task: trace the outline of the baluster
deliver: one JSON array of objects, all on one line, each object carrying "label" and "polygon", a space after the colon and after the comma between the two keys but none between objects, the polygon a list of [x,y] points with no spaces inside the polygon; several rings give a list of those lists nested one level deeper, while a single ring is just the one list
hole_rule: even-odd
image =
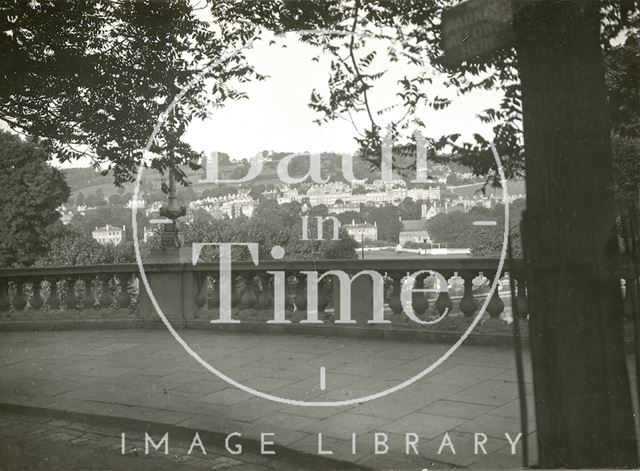
[{"label": "baluster", "polygon": [[331,300],[332,286],[332,282],[329,276],[323,279],[319,282],[318,291],[318,312],[323,313],[329,304]]},{"label": "baluster", "polygon": [[[444,272],[446,273],[441,273],[445,280],[441,280],[436,277],[437,283],[438,295],[434,305],[435,308],[439,314],[439,315],[443,315],[447,310],[447,315],[450,315],[453,308],[453,302],[449,294],[448,279],[450,272]],[[441,283],[445,283],[445,286],[440,286]]]},{"label": "baluster", "polygon": [[93,290],[93,283],[96,277],[92,275],[88,275],[83,277],[82,279],[84,283],[83,300],[82,304],[85,309],[90,309],[94,308],[96,303],[96,299]]},{"label": "baluster", "polygon": [[470,317],[474,315],[477,309],[477,302],[473,295],[473,281],[474,277],[472,272],[462,272],[461,276],[464,281],[464,287],[463,296],[461,300],[459,305],[460,309],[466,317]]},{"label": "baluster", "polygon": [[[463,278],[459,276],[459,272],[455,271],[452,277],[448,280],[451,288],[450,293],[454,298],[461,300],[464,292],[464,283],[465,283]],[[459,302],[458,304],[458,309],[454,311],[456,315],[465,315],[461,311],[459,307]]]},{"label": "baluster", "polygon": [[296,276],[298,282],[294,301],[296,305],[298,311],[306,311],[307,307],[307,280],[305,275],[298,273]]},{"label": "baluster", "polygon": [[111,291],[110,282],[112,279],[112,274],[100,274],[98,277],[101,282],[101,292],[99,300],[100,307],[104,308],[108,308],[112,306],[113,302],[113,297]]},{"label": "baluster", "polygon": [[123,309],[129,307],[130,303],[130,296],[128,290],[128,283],[131,276],[127,273],[121,273],[116,275],[119,282],[119,291],[117,301],[117,308]]},{"label": "baluster", "polygon": [[15,282],[16,289],[16,293],[13,300],[13,305],[16,311],[22,311],[26,308],[27,304],[27,299],[24,292],[25,286],[25,281],[22,279],[17,279]]},{"label": "baluster", "polygon": [[10,311],[11,307],[8,290],[9,290],[9,285],[7,280],[3,278],[4,279],[0,279],[0,312],[6,312]]},{"label": "baluster", "polygon": [[209,282],[211,289],[209,292],[208,306],[214,310],[218,310],[219,308],[220,297],[219,296],[219,280],[217,279],[215,273],[209,277]]},{"label": "baluster", "polygon": [[258,283],[258,292],[259,290],[258,299],[258,309],[268,310],[273,308],[273,304],[274,300],[271,291],[272,291],[271,287],[270,276],[265,273],[259,274]]},{"label": "baluster", "polygon": [[[503,311],[504,311],[505,305],[501,298],[499,293],[501,285],[501,280],[499,280],[495,290],[489,301],[487,305],[487,311],[491,318],[498,318]],[[498,274],[495,275],[498,276]]]},{"label": "baluster", "polygon": [[485,276],[483,271],[480,271],[477,277],[474,278],[473,281],[477,281],[477,291],[476,289],[477,294],[482,295],[488,294],[489,293],[492,282],[493,281]]},{"label": "baluster", "polygon": [[[429,301],[426,293],[421,291],[414,291],[420,289],[421,290],[426,288],[426,284],[427,280],[425,274],[420,274],[416,279],[414,283],[414,289],[411,294],[411,303],[415,314],[419,317],[425,314],[429,306]],[[406,277],[410,277],[410,273],[407,273]],[[409,317],[405,320],[409,323]]]},{"label": "baluster", "polygon": [[130,306],[132,311],[137,311],[139,296],[140,298],[140,281],[138,276],[134,273],[131,279],[131,289],[129,293],[130,295]]},{"label": "baluster", "polygon": [[250,273],[242,276],[244,291],[241,296],[240,303],[241,307],[245,308],[252,308],[257,302],[257,297],[254,291],[254,285],[253,274]]},{"label": "baluster", "polygon": [[285,308],[292,312],[297,312],[298,308],[295,302],[299,281],[294,274],[289,273],[286,275],[285,290]]},{"label": "baluster", "polygon": [[401,298],[402,280],[403,276],[399,273],[393,273],[389,276],[392,278],[393,282],[392,281],[393,289],[388,304],[394,315],[399,316],[403,312],[403,308]]},{"label": "baluster", "polygon": [[243,286],[244,280],[240,277],[231,275],[231,307],[239,307],[241,300],[243,292]]},{"label": "baluster", "polygon": [[42,278],[35,278],[32,282],[32,289],[33,293],[31,298],[30,303],[32,309],[37,311],[41,309],[44,304],[44,300],[41,294],[41,286]]},{"label": "baluster", "polygon": [[78,299],[76,295],[76,283],[77,279],[71,276],[65,278],[66,289],[66,293],[64,299],[65,307],[70,310],[74,310],[77,309]]},{"label": "baluster", "polygon": [[194,313],[194,317],[198,319],[200,310],[203,309],[206,311],[207,296],[207,292],[208,276],[204,273],[195,273],[194,277],[196,285],[196,294],[195,299],[196,309]]},{"label": "baluster", "polygon": [[47,299],[47,303],[51,311],[52,310],[59,310],[61,306],[61,300],[59,292],[59,288],[58,284],[59,280],[56,276],[48,279],[50,290],[49,295]]}]

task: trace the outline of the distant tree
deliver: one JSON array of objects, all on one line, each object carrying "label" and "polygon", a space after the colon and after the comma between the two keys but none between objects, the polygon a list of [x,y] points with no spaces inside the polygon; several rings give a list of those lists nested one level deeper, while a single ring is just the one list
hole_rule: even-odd
[{"label": "distant tree", "polygon": [[75,199],[76,205],[80,206],[85,204],[85,196],[82,192],[78,192],[76,196],[76,201]]},{"label": "distant tree", "polygon": [[[136,261],[133,241],[127,241],[118,245],[109,244],[102,245],[92,238],[90,234],[72,226],[62,226],[52,233],[47,249],[35,262],[35,266],[74,266],[117,263],[132,263]],[[143,257],[149,250],[144,242],[140,242],[139,246]]]},{"label": "distant tree", "polygon": [[107,200],[104,194],[104,190],[101,188],[99,188],[95,191],[97,207],[98,206],[107,204]]},{"label": "distant tree", "polygon": [[360,212],[354,211],[347,211],[340,214],[336,215],[342,225],[349,224],[353,221],[357,223],[361,223],[364,222],[364,217]]},{"label": "distant tree", "polygon": [[209,212],[202,208],[195,208],[192,213],[193,221],[198,222],[202,222],[209,223],[207,222],[212,222],[216,219]]},{"label": "distant tree", "polygon": [[249,190],[249,194],[253,199],[257,200],[262,194],[266,189],[266,186],[262,184],[254,184],[253,186],[252,184]]},{"label": "distant tree", "polygon": [[231,186],[221,186],[219,185],[214,187],[203,190],[200,196],[203,198],[213,197],[213,198],[235,194],[237,193],[237,187]]},{"label": "distant tree", "polygon": [[[278,205],[277,200],[265,199],[266,200],[261,200],[254,210],[252,219],[256,221],[275,221],[284,225],[293,223],[294,221],[291,217],[291,213],[296,211],[287,211],[287,209]],[[298,214],[299,212],[299,205],[298,207]]]},{"label": "distant tree", "polygon": [[317,228],[316,224],[309,224],[308,231],[310,240],[300,240],[301,228],[301,224],[299,221],[292,229],[291,237],[286,247],[287,259],[296,260],[315,260],[338,259],[352,259],[356,258],[355,250],[357,247],[357,242],[352,239],[342,228],[339,232],[339,240],[331,240],[332,229],[330,227],[330,222],[324,225],[324,240],[317,240]]},{"label": "distant tree", "polygon": [[47,251],[40,256],[34,265],[41,266],[64,266],[87,265],[102,263],[104,248],[88,234],[72,227],[65,227],[53,234],[48,244]]},{"label": "distant tree", "polygon": [[123,204],[123,200],[121,196],[119,194],[115,193],[111,195],[110,195],[108,199],[108,203],[111,205],[121,205]]},{"label": "distant tree", "polygon": [[[133,234],[131,223],[131,210],[123,206],[114,206],[104,205],[96,208],[95,210],[87,211],[85,215],[76,215],[70,224],[85,234],[89,234],[97,227],[108,225],[126,228],[126,240],[132,240]],[[149,217],[142,211],[137,211],[138,234],[142,234],[144,225],[148,223]]]},{"label": "distant tree", "polygon": [[47,230],[60,218],[60,214],[56,209],[66,201],[70,195],[70,190],[62,173],[48,164],[49,157],[46,151],[32,141],[22,140],[17,136],[0,130],[0,207],[0,266],[29,265],[47,248]]},{"label": "distant tree", "polygon": [[454,173],[450,173],[447,177],[446,181],[447,185],[452,186],[460,185],[462,182],[458,176]]},{"label": "distant tree", "polygon": [[[304,259],[351,259],[355,257],[355,243],[344,231],[340,231],[340,239],[336,241],[330,240],[326,234],[332,233],[328,226],[325,229],[325,240],[316,240],[317,230],[315,223],[308,226],[309,240],[301,240],[302,229],[299,202],[279,206],[275,200],[260,200],[251,218],[239,218],[228,220],[219,220],[207,221],[195,219],[185,232],[185,242],[188,246],[194,242],[254,242],[259,244],[259,256],[261,260],[271,259],[271,249],[275,244],[285,248],[285,258],[289,260]],[[251,257],[245,247],[234,247],[231,254],[235,260],[247,260]],[[219,254],[215,248],[205,247],[202,257],[206,260],[216,260]]]},{"label": "distant tree", "polygon": [[[474,257],[498,257],[502,254],[505,218],[504,217],[504,205],[499,204],[492,208],[487,208],[478,206],[471,208],[469,212],[457,211],[444,214],[439,214],[430,219],[427,224],[427,229],[434,242],[447,244],[453,248],[469,248]],[[511,236],[514,257],[522,257],[520,230],[521,215],[525,208],[525,199],[514,200],[510,205],[510,218],[509,229]],[[478,220],[493,220],[497,222],[496,226],[474,226],[473,222]]]},{"label": "distant tree", "polygon": [[85,203],[88,207],[92,208],[107,204],[104,202],[104,196],[101,189],[100,189],[88,194],[85,199]]},{"label": "distant tree", "polygon": [[434,242],[440,243],[444,243],[453,248],[470,248],[473,228],[472,222],[473,218],[466,213],[458,211],[454,212],[439,214],[430,219],[427,224],[427,229]]},{"label": "distant tree", "polygon": [[392,241],[397,244],[399,238],[399,234],[402,228],[402,224],[400,220],[400,212],[398,208],[388,203],[387,205],[379,207],[365,206],[362,211],[363,216],[365,221],[369,223],[377,223],[378,235],[379,239]]},{"label": "distant tree", "polygon": [[328,214],[328,207],[323,204],[319,204],[321,205],[313,206],[309,211],[309,216],[313,217],[318,216],[327,216]]},{"label": "distant tree", "polygon": [[[290,227],[284,226],[276,220],[264,221],[258,224],[245,218],[239,219],[206,221],[194,221],[184,232],[185,243],[189,245],[195,242],[236,242],[241,243],[254,242],[259,244],[259,259],[270,259],[270,249],[275,245],[287,246],[290,236]],[[233,260],[250,260],[250,255],[245,247],[234,247],[232,251]],[[218,252],[215,248],[205,247],[202,257],[206,260],[218,260]]]},{"label": "distant tree", "polygon": [[[102,261],[100,263],[106,264],[113,263],[136,263],[135,245],[132,240],[127,240],[119,244],[107,244],[103,246],[104,250]],[[139,244],[140,251],[143,258],[147,255],[147,245],[144,241],[140,241]]]},{"label": "distant tree", "polygon": [[399,204],[398,208],[400,212],[400,216],[404,219],[421,219],[421,205],[408,196]]},{"label": "distant tree", "polygon": [[233,169],[231,172],[230,178],[235,180],[240,179],[247,175],[249,170],[249,166],[244,164],[238,164],[233,167]]},{"label": "distant tree", "polygon": [[[477,207],[472,209],[469,213],[471,221],[481,219],[491,219],[497,222],[497,226],[474,226],[469,234],[469,238],[471,251],[474,257],[490,257],[497,258],[501,256],[503,248],[503,240],[505,219],[504,218],[504,205],[498,204],[495,208],[491,209]],[[517,258],[523,257],[520,227],[521,215],[527,205],[524,199],[519,199],[512,202],[510,206],[509,230],[512,248],[512,255]]]},{"label": "distant tree", "polygon": [[359,185],[352,188],[352,193],[353,195],[366,194],[367,192],[367,190],[361,185]]},{"label": "distant tree", "polygon": [[218,164],[221,168],[223,166],[227,166],[231,165],[231,163],[230,156],[226,153],[222,152],[218,152]]},{"label": "distant tree", "polygon": [[[503,248],[502,238],[504,227],[504,218],[501,218],[496,226],[476,227],[471,238],[471,252],[474,257],[485,257],[498,258],[501,256]],[[510,224],[512,252],[514,258],[521,258],[523,254],[522,251],[519,222],[511,220]]]}]

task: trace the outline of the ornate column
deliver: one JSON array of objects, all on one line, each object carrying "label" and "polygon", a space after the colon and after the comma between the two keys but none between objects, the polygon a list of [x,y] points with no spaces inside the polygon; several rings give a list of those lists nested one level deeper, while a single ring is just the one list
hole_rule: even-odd
[{"label": "ornate column", "polygon": [[[157,302],[163,313],[175,328],[182,328],[186,327],[188,319],[194,319],[197,315],[200,290],[196,272],[187,269],[192,266],[191,253],[191,247],[182,247],[177,223],[177,219],[186,214],[186,207],[178,205],[174,171],[170,168],[169,175],[169,188],[167,204],[160,209],[160,215],[168,221],[161,226],[161,247],[151,251],[150,256],[145,261],[145,273],[150,287]],[[155,323],[160,322],[155,306],[151,302],[145,286],[141,283],[139,303],[141,317]],[[168,265],[159,269],[152,269],[152,265],[164,265]]]}]

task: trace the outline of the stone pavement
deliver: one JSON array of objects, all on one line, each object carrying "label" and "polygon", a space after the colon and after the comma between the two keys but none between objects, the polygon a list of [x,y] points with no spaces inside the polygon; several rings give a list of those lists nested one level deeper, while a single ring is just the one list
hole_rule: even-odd
[{"label": "stone pavement", "polygon": [[[311,469],[291,462],[263,456],[245,451],[241,456],[230,457],[225,448],[207,443],[206,455],[198,453],[187,454],[191,443],[186,437],[173,437],[170,452],[165,455],[162,449],[158,452],[149,446],[149,453],[145,453],[145,444],[140,431],[133,427],[119,427],[81,420],[73,420],[26,414],[0,412],[0,471],[35,470],[51,471],[90,470],[129,470],[134,468],[138,471],[173,471],[177,469],[194,470],[239,471],[288,471]],[[122,433],[127,437],[124,454],[120,452]]]},{"label": "stone pavement", "polygon": [[[96,416],[128,419],[156,424],[156,442],[162,435],[162,425],[168,430],[208,431],[219,435],[218,448],[230,432],[243,435],[231,437],[257,446],[262,433],[280,449],[348,462],[354,465],[377,469],[416,469],[456,467],[487,468],[517,468],[521,466],[522,440],[517,444],[515,456],[504,433],[515,439],[520,431],[518,398],[513,350],[505,347],[463,346],[435,371],[400,392],[364,404],[336,407],[307,407],[286,405],[258,398],[232,387],[197,364],[165,330],[115,330],[107,331],[24,332],[0,333],[0,403]],[[196,352],[229,377],[261,391],[291,399],[322,401],[352,399],[384,390],[415,375],[443,354],[450,345],[388,340],[183,330],[180,334]],[[529,411],[529,431],[530,461],[535,463],[535,446],[529,360],[526,364]],[[320,368],[326,369],[326,390],[320,388]],[[319,438],[322,442],[322,451],[331,454],[319,455]],[[332,470],[350,467],[336,464]]]}]

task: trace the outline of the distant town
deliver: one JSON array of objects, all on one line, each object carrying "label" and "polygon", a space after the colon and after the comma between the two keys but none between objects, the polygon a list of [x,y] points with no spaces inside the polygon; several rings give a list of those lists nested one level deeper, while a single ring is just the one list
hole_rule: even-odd
[{"label": "distant town", "polygon": [[[465,168],[457,165],[434,164],[429,167],[429,184],[416,184],[401,178],[383,182],[367,169],[368,177],[350,182],[343,181],[336,165],[327,167],[329,182],[322,184],[308,182],[292,185],[282,184],[267,172],[263,179],[244,185],[199,185],[206,173],[206,168],[188,175],[191,185],[179,188],[179,197],[188,210],[182,221],[188,224],[204,220],[251,220],[262,205],[299,208],[299,213],[326,217],[353,239],[360,252],[387,252],[430,255],[468,255],[472,253],[474,242],[461,236],[460,227],[443,228],[460,223],[460,218],[466,217],[467,226],[476,213],[500,219],[503,201],[501,189],[487,185],[485,179],[475,176]],[[93,169],[71,169],[70,183],[73,193],[68,202],[59,208],[63,223],[89,233],[100,244],[117,246],[132,240],[131,208],[138,210],[138,237],[149,244],[157,234],[157,226],[149,222],[159,218],[159,210],[166,201],[166,196],[160,190],[160,181],[155,175],[143,180],[139,198],[134,200],[132,191],[98,184],[84,188],[78,176],[82,174],[92,179]],[[247,165],[247,161],[232,161],[223,157],[222,174],[227,178],[239,179]],[[524,183],[520,181],[509,184],[509,204],[521,199],[524,207]],[[274,163],[281,154],[272,153],[266,163]]]}]

